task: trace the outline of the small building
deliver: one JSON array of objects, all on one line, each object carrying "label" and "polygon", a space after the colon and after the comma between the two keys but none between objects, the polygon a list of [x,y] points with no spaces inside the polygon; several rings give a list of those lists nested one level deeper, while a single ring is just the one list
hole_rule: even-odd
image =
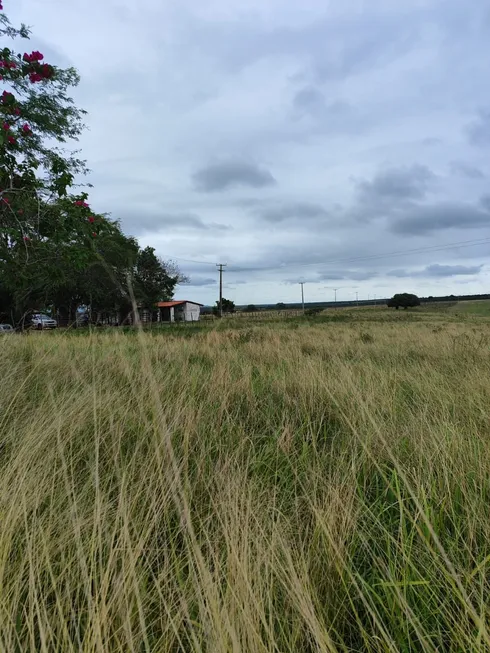
[{"label": "small building", "polygon": [[179,301],[157,302],[157,322],[194,322],[199,321],[200,315],[200,310],[203,305],[198,303],[185,300]]}]

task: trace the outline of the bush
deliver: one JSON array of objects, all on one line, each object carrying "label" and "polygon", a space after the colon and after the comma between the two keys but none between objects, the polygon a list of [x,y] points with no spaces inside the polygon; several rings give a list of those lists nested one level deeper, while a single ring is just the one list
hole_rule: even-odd
[{"label": "bush", "polygon": [[310,308],[305,310],[305,315],[308,316],[316,316],[322,313],[323,309],[321,308]]},{"label": "bush", "polygon": [[401,293],[399,294],[395,294],[387,303],[388,307],[393,307],[397,310],[402,306],[405,310],[409,307],[415,307],[420,305],[420,299],[415,294],[405,293]]}]

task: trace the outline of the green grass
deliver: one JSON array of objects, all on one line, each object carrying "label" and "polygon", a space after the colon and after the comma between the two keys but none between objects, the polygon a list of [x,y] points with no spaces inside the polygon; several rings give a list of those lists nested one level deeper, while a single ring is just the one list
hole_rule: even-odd
[{"label": "green grass", "polygon": [[422,651],[489,651],[490,526],[490,321],[480,316],[380,309],[369,311],[339,311],[309,318],[255,322],[244,320],[147,332],[42,333],[2,339],[0,413],[0,651],[206,651],[213,652]]},{"label": "green grass", "polygon": [[473,301],[469,301],[459,302],[451,309],[452,312],[459,313],[475,315],[480,316],[490,317],[490,300],[477,300]]}]

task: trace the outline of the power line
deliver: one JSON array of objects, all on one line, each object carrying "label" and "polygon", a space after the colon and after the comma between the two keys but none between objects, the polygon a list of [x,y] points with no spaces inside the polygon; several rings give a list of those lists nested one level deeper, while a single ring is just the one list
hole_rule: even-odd
[{"label": "power line", "polygon": [[[261,272],[268,271],[275,271],[281,269],[303,267],[317,267],[331,264],[344,263],[350,263],[371,260],[377,260],[410,254],[421,253],[431,251],[441,251],[451,249],[469,247],[490,243],[490,237],[486,237],[488,238],[469,241],[462,241],[454,243],[450,243],[445,245],[438,245],[427,247],[416,248],[408,250],[402,250],[389,253],[350,258],[336,259],[329,259],[322,262],[302,263],[291,263],[272,268],[268,268],[260,269]],[[245,271],[252,270],[255,268],[240,268],[240,271]]]},{"label": "power line", "polygon": [[188,262],[203,265],[209,265],[214,266],[215,264],[211,262],[207,261],[199,261],[191,259],[184,258],[178,257],[171,255],[169,255],[168,259],[173,260]]},{"label": "power line", "polygon": [[[273,272],[290,268],[313,267],[319,267],[333,264],[344,263],[351,263],[375,260],[380,260],[394,257],[427,252],[435,252],[453,249],[471,247],[480,245],[490,243],[490,236],[482,239],[476,239],[464,241],[459,241],[442,245],[414,248],[407,250],[400,250],[388,253],[349,258],[331,259],[322,262],[302,263],[291,263],[275,267],[261,268],[249,268],[239,267],[236,271],[232,267],[228,268],[230,272],[240,272],[255,271],[263,273],[266,272]],[[183,261],[203,265],[226,265],[224,264],[214,264],[208,261],[200,261],[171,256],[169,258],[179,261]],[[247,283],[247,285],[253,285],[253,283]]]}]

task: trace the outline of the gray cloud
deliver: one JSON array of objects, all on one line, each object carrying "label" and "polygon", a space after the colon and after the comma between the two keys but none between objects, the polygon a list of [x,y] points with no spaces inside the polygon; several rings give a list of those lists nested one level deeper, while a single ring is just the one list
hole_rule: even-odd
[{"label": "gray cloud", "polygon": [[217,280],[213,278],[197,277],[198,278],[192,277],[191,277],[190,281],[187,285],[189,286],[198,287],[212,286],[217,284]]},{"label": "gray cloud", "polygon": [[453,265],[448,265],[434,264],[428,266],[421,270],[410,270],[398,269],[387,272],[387,276],[399,278],[425,277],[442,278],[456,276],[468,276],[477,275],[483,270],[483,264],[475,266]]},{"label": "gray cloud", "polygon": [[475,180],[484,179],[485,175],[482,170],[475,166],[462,162],[454,161],[456,162],[452,162],[450,167],[453,174],[459,175],[466,178]]},{"label": "gray cloud", "polygon": [[490,110],[480,110],[476,119],[469,124],[467,128],[467,133],[470,144],[480,147],[486,147],[490,145]]},{"label": "gray cloud", "polygon": [[480,206],[486,211],[490,213],[490,195],[485,195],[480,198]]},{"label": "gray cloud", "polygon": [[395,220],[390,226],[391,231],[398,234],[415,235],[422,235],[441,230],[458,228],[463,229],[469,228],[486,227],[490,226],[490,213],[471,204],[445,202],[436,204],[411,207],[401,218]]},{"label": "gray cloud", "polygon": [[394,168],[388,168],[377,173],[371,181],[360,181],[357,185],[359,197],[360,201],[376,202],[383,201],[419,200],[425,197],[432,181],[435,179],[435,175],[427,166],[417,165],[402,167]]},{"label": "gray cloud", "polygon": [[116,216],[121,222],[124,228],[130,232],[137,235],[146,232],[158,232],[167,230],[178,231],[189,231],[193,230],[202,231],[210,230],[219,231],[226,231],[231,228],[226,225],[212,222],[208,223],[204,222],[198,215],[191,213],[162,213],[158,211],[141,210],[132,212],[124,210],[118,212]]},{"label": "gray cloud", "polygon": [[421,142],[421,144],[425,147],[434,147],[442,145],[443,143],[442,139],[435,137],[425,137]]},{"label": "gray cloud", "polygon": [[326,106],[324,95],[319,89],[312,86],[307,86],[298,91],[293,98],[293,107],[301,112],[314,113],[325,110]]},{"label": "gray cloud", "polygon": [[377,276],[377,272],[370,270],[347,270],[341,271],[325,272],[320,274],[319,277],[322,281],[348,280],[353,281],[362,281],[371,279]]},{"label": "gray cloud", "polygon": [[342,270],[337,269],[313,274],[307,274],[299,277],[289,278],[284,282],[288,284],[295,284],[301,281],[308,283],[347,281],[364,281],[372,279],[379,275],[375,270],[352,270],[348,269]]},{"label": "gray cloud", "polygon": [[434,264],[427,267],[424,272],[426,276],[437,277],[460,276],[479,274],[483,269],[483,265],[474,266],[452,265],[446,265]]},{"label": "gray cloud", "polygon": [[[96,22],[82,0],[51,0],[48,4],[27,0],[8,4],[11,20],[35,25],[32,44],[62,66],[69,62],[81,69],[81,83],[74,91],[76,104],[88,109],[88,129],[79,144],[93,174],[90,201],[95,210],[119,216],[124,229],[166,258],[181,257],[183,271],[196,281],[192,291],[195,301],[215,302],[216,262],[226,259],[230,297],[240,304],[297,300],[300,288],[283,285],[284,279],[304,276],[309,282],[307,300],[325,296],[324,285],[358,289],[361,298],[387,282],[387,295],[399,282],[385,273],[395,267],[413,276],[413,291],[437,295],[438,286],[470,279],[472,293],[485,290],[485,275],[443,277],[440,269],[427,270],[434,259],[444,266],[471,268],[490,259],[487,245],[434,252],[402,253],[416,245],[429,247],[488,235],[490,196],[479,201],[487,151],[473,146],[490,144],[490,94],[488,90],[488,8],[485,0],[422,0],[410,3],[372,0],[368,11],[359,11],[359,0],[330,3],[308,0],[308,11],[292,0],[250,0],[245,11],[240,0],[166,3],[144,0],[136,7],[126,0],[98,3]],[[123,68],[114,53],[124,51],[130,41],[133,54]],[[128,125],[139,126],[137,137],[128,139]],[[169,38],[161,38],[161,24],[167,25]]]},{"label": "gray cloud", "polygon": [[287,220],[295,220],[299,222],[306,220],[324,220],[328,218],[329,214],[327,210],[322,206],[318,204],[306,202],[293,202],[289,203],[284,203],[279,205],[266,208],[258,211],[259,216],[268,222],[275,223],[283,222]]},{"label": "gray cloud", "polygon": [[293,108],[298,116],[308,115],[315,118],[338,122],[338,118],[342,118],[351,112],[351,108],[349,104],[343,101],[339,100],[329,103],[327,103],[323,92],[313,85],[308,85],[296,92],[293,98]]},{"label": "gray cloud", "polygon": [[[349,2],[351,10],[335,12],[326,11],[323,3],[317,3],[310,20],[304,20],[304,14],[297,13],[297,20],[289,21],[279,20],[276,25],[266,21],[258,21],[252,11],[248,20],[241,12],[233,19],[227,20],[225,29],[221,20],[214,24],[209,20],[194,27],[199,37],[198,47],[212,54],[223,68],[235,74],[264,60],[286,56],[306,61],[307,69],[298,77],[310,76],[321,82],[347,78],[375,68],[384,67],[401,57],[415,46],[419,40],[424,20],[428,18],[428,13],[425,9],[412,11],[412,20],[400,20],[396,12],[384,11],[383,3],[372,3],[369,12],[361,12]],[[282,5],[277,5],[277,10],[282,13]],[[292,5],[286,3],[290,14]]]},{"label": "gray cloud", "polygon": [[194,187],[201,192],[214,192],[221,191],[240,186],[247,186],[255,188],[259,188],[276,185],[276,181],[269,171],[253,163],[235,161],[231,161],[212,164],[198,170],[193,176]]}]

